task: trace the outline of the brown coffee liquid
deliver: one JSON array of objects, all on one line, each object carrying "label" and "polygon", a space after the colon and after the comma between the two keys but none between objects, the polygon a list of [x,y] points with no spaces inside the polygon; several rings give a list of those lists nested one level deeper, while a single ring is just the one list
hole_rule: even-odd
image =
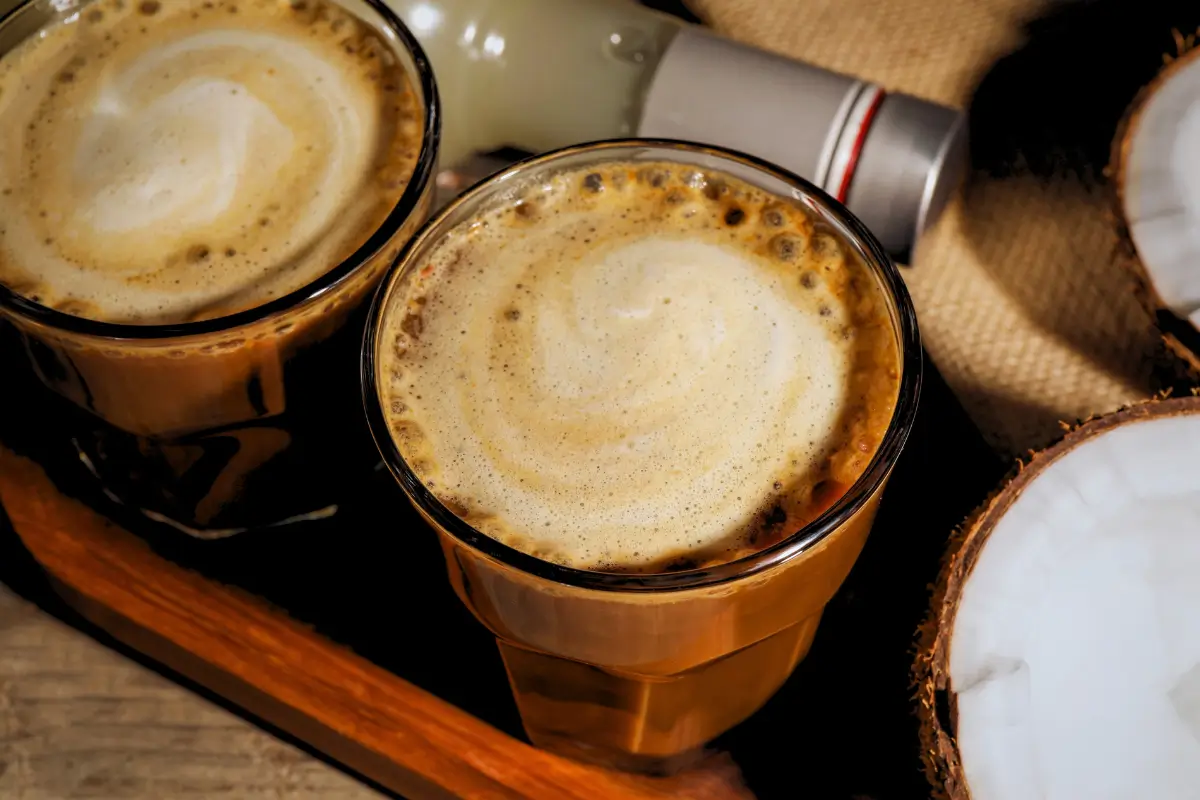
[{"label": "brown coffee liquid", "polygon": [[396,443],[423,483],[454,513],[483,533],[520,550],[564,565],[606,571],[665,571],[727,561],[777,542],[811,521],[843,495],[868,466],[890,422],[899,387],[899,356],[888,305],[877,280],[836,233],[815,222],[808,210],[727,175],[666,163],[623,163],[549,176],[450,232],[421,263],[414,264],[385,314],[380,363],[384,406]]}]

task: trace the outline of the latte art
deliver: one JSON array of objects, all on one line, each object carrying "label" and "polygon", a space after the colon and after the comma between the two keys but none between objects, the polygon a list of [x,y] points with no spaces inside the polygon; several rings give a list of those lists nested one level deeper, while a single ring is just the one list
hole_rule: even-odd
[{"label": "latte art", "polygon": [[618,165],[593,173],[559,175],[519,199],[451,232],[397,290],[383,320],[387,347],[380,355],[383,400],[395,439],[410,466],[444,504],[480,531],[542,558],[584,568],[653,569],[729,558],[787,535],[821,511],[863,472],[889,422],[898,387],[897,354],[881,292],[866,271],[798,208],[782,207],[757,190],[719,175],[700,175],[666,164],[649,167]]},{"label": "latte art", "polygon": [[334,5],[289,4],[272,0],[126,3],[113,1],[87,5],[78,16],[21,45],[0,63],[0,281],[42,303],[106,321],[171,322],[218,316],[265,302],[304,286],[351,254],[369,236],[396,203],[413,169],[421,137],[417,105],[401,66],[375,31]]}]

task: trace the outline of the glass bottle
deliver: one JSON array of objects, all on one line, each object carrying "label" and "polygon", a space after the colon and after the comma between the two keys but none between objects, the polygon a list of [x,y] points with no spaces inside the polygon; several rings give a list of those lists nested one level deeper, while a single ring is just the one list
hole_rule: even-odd
[{"label": "glass bottle", "polygon": [[627,0],[388,0],[426,49],[436,74],[445,111],[442,164],[453,165],[475,153],[510,147],[536,153],[590,140],[634,136],[686,139],[737,149],[775,163],[811,181],[848,206],[899,260],[906,259],[914,242],[938,214],[961,175],[965,159],[965,124],[961,112],[729,40],[708,30]]}]

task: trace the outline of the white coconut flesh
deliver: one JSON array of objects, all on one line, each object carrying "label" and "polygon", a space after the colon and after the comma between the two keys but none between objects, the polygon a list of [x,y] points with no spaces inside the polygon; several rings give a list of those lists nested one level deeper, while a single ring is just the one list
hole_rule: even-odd
[{"label": "white coconut flesh", "polygon": [[972,800],[1200,799],[1200,413],[1132,420],[1084,440],[1039,472],[995,523],[962,590],[950,637],[949,678],[957,703],[956,737],[961,765]]},{"label": "white coconut flesh", "polygon": [[1125,221],[1144,270],[1166,309],[1200,328],[1200,58],[1191,57],[1170,70],[1147,95],[1131,124],[1123,159],[1122,198]]}]

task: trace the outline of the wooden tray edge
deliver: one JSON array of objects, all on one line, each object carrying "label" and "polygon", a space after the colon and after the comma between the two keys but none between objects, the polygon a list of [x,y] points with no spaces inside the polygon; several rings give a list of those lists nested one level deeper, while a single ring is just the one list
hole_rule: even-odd
[{"label": "wooden tray edge", "polygon": [[205,687],[391,791],[416,800],[448,798],[695,798],[701,800],[751,797],[728,757],[716,754],[697,768],[669,779],[624,774],[567,760],[531,747],[324,638],[248,593],[217,583],[155,554],[144,542],[78,502],[61,494],[36,463],[0,447],[0,498],[21,541],[49,575],[61,596],[87,619],[123,643]]}]

